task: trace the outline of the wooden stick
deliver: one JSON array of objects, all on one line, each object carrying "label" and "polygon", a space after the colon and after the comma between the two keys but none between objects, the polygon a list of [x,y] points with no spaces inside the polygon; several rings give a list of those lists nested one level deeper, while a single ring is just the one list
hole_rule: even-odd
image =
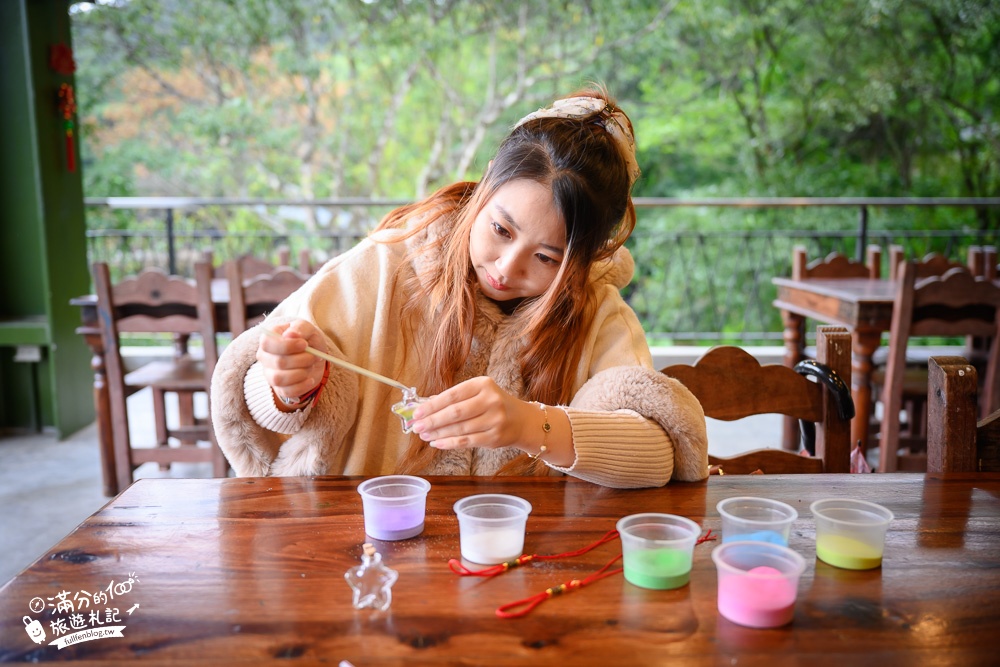
[{"label": "wooden stick", "polygon": [[[308,345],[305,351],[324,360],[393,387],[398,388],[406,392],[411,392],[412,388],[405,385],[397,381],[386,377],[346,361],[320,351]],[[269,329],[262,327],[263,332],[267,335],[278,338],[282,338],[281,335]]]}]

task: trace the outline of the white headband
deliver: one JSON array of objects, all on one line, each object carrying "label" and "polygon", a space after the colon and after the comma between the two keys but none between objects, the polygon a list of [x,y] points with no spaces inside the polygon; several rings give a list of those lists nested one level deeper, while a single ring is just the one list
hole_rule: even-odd
[{"label": "white headband", "polygon": [[[611,108],[604,100],[596,97],[582,96],[557,100],[550,107],[540,109],[527,115],[517,122],[512,129],[515,129],[528,121],[540,118],[582,118]],[[635,155],[634,137],[629,129],[629,123],[623,112],[616,110],[609,113],[608,118],[614,122],[605,124],[605,128],[618,145],[620,153],[624,156],[629,176],[629,185],[633,185],[639,175],[640,171]]]}]

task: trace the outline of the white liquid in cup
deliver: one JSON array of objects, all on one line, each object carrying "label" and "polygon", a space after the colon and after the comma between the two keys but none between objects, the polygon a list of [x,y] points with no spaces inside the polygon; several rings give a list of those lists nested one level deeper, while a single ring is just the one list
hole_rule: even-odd
[{"label": "white liquid in cup", "polygon": [[520,497],[503,494],[479,494],[460,499],[453,505],[459,521],[461,555],[465,560],[482,565],[493,565],[515,559],[523,553],[526,521],[531,509],[530,503]]},{"label": "white liquid in cup", "polygon": [[524,530],[505,529],[489,530],[472,534],[464,534],[460,536],[460,547],[462,557],[471,562],[479,564],[494,564],[514,560],[523,553]]}]

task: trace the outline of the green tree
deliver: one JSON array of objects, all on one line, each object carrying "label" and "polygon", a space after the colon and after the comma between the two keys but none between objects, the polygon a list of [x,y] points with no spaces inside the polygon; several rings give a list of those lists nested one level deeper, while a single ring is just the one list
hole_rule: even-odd
[{"label": "green tree", "polygon": [[703,191],[737,195],[857,195],[996,196],[1000,191],[1000,123],[995,115],[1000,106],[1000,4],[984,0],[905,2],[898,0],[694,0],[679,4],[657,39],[647,40],[643,57],[655,74],[643,79],[644,163],[653,187],[664,193]]},{"label": "green tree", "polygon": [[176,1],[134,0],[75,14],[89,165],[88,184],[106,182],[105,167],[121,170],[135,154],[119,160],[114,155],[128,144],[141,144],[145,155],[132,166],[131,190],[175,194],[314,197],[339,196],[419,196],[444,183],[479,173],[482,153],[520,113],[591,80],[608,81],[617,54],[655,29],[669,11],[651,3],[602,2],[579,6],[539,2],[325,2],[318,0]]}]

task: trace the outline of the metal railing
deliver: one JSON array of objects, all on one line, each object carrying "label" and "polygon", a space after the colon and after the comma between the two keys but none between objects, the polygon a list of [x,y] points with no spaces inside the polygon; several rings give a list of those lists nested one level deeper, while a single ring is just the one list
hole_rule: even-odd
[{"label": "metal railing", "polygon": [[[867,245],[901,245],[910,258],[936,251],[961,261],[970,245],[998,245],[1000,198],[754,198],[698,199],[635,198],[639,222],[628,244],[636,265],[636,277],[623,293],[639,316],[651,341],[656,344],[730,342],[746,345],[781,341],[781,317],[771,304],[774,294],[771,277],[790,275],[793,247],[805,244],[812,258],[836,251],[862,259]],[[194,262],[208,249],[217,263],[248,253],[273,260],[283,248],[295,259],[303,251],[317,264],[351,247],[364,237],[383,214],[409,200],[333,199],[162,198],[87,198],[89,261],[107,261],[119,277],[151,265],[184,275],[191,275]],[[921,218],[921,229],[914,228],[913,217]]]}]

